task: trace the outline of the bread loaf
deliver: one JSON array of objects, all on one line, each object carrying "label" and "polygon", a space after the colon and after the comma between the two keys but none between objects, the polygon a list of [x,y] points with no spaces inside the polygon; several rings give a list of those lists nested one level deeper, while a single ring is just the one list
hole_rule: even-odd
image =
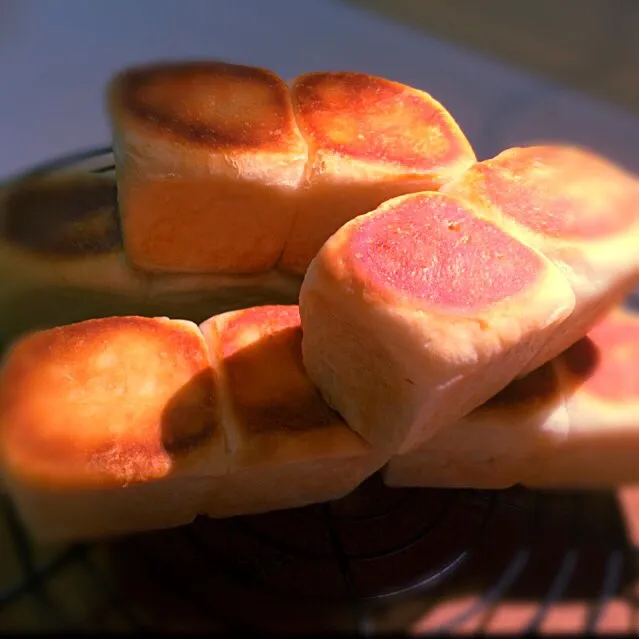
[{"label": "bread loaf", "polygon": [[151,272],[241,274],[265,272],[278,265],[282,270],[302,275],[324,241],[346,221],[373,208],[391,196],[438,187],[476,161],[470,145],[448,112],[426,93],[381,78],[355,73],[315,73],[302,75],[294,81],[291,89],[273,73],[265,69],[208,61],[148,65],[126,69],[112,80],[107,94],[118,174],[118,187],[127,257],[134,267]]},{"label": "bread loaf", "polygon": [[572,288],[576,297],[575,309],[522,372],[522,376],[556,356],[586,334],[591,327],[627,295],[639,280],[639,183],[635,177],[613,163],[586,150],[567,146],[549,145],[508,149],[492,159],[479,163],[443,188],[446,192],[473,202],[484,217],[495,221],[527,245],[535,247],[561,268]]},{"label": "bread loaf", "polygon": [[186,524],[199,515],[227,517],[306,505],[342,497],[391,459],[384,474],[389,485],[504,487],[520,482],[532,486],[605,486],[637,480],[633,463],[638,392],[625,359],[639,341],[639,320],[619,311],[584,336],[639,280],[639,185],[633,176],[589,152],[560,146],[512,149],[479,164],[466,138],[445,108],[424,92],[377,77],[353,73],[309,73],[296,78],[290,88],[269,70],[217,62],[186,62],[131,68],[116,76],[107,91],[117,169],[117,199],[114,177],[82,174],[19,180],[0,191],[0,276],[7,282],[0,292],[0,340],[38,329],[11,345],[0,370],[0,474],[25,523],[41,541],[73,541]]},{"label": "bread loaf", "polygon": [[516,380],[496,396],[455,424],[443,429],[419,449],[392,458],[384,471],[384,481],[391,486],[425,486],[477,488],[506,488],[518,483],[533,487],[558,488],[609,488],[639,482],[639,387],[636,364],[639,353],[639,316],[617,309],[596,326],[588,335],[559,356],[522,379]]},{"label": "bread loaf", "polygon": [[5,487],[26,524],[36,537],[50,542],[84,539],[188,523],[195,517],[215,478],[226,473],[225,439],[217,415],[218,404],[217,373],[199,329],[190,322],[160,318],[125,317],[97,319],[34,333],[18,340],[7,352],[0,374],[0,469]]},{"label": "bread loaf", "polygon": [[154,275],[131,269],[127,264],[123,248],[118,217],[116,187],[113,176],[71,171],[63,174],[24,178],[10,183],[0,190],[0,340],[6,345],[23,333],[90,319],[118,315],[183,316],[199,323],[216,313],[252,305],[267,303],[296,303],[301,279],[276,272],[242,276],[208,275]]},{"label": "bread loaf", "polygon": [[[493,160],[479,163],[435,194],[417,194],[388,201],[373,212],[345,225],[325,244],[311,266],[303,284],[300,301],[304,330],[304,360],[310,375],[332,405],[343,414],[350,425],[376,445],[401,453],[421,445],[441,427],[455,423],[513,380],[539,367],[576,341],[639,282],[639,184],[635,178],[601,158],[577,149],[550,146],[508,150]],[[545,289],[537,285],[546,277]]]},{"label": "bread loaf", "polygon": [[306,161],[306,146],[296,126],[287,86],[273,73],[264,69],[214,62],[187,62],[153,65],[127,69],[113,79],[108,90],[108,109],[113,129],[123,230],[128,259],[136,268],[157,272],[203,272],[241,274],[264,272],[274,267],[281,253],[294,216],[294,195],[302,178]]},{"label": "bread loaf", "polygon": [[299,311],[296,306],[266,306],[221,315],[204,323],[201,331],[191,322],[164,318],[120,317],[97,319],[33,333],[18,340],[7,353],[0,374],[0,475],[23,520],[37,539],[48,542],[87,539],[186,524],[200,514],[222,517],[288,508],[333,499],[347,494],[387,461],[358,436],[323,401],[306,376],[301,363]]},{"label": "bread loaf", "polygon": [[535,249],[526,246],[491,222],[483,220],[471,205],[442,193],[421,193],[398,197],[344,225],[321,249],[308,270],[300,292],[304,362],[311,379],[318,385],[328,402],[342,414],[349,425],[380,450],[403,453],[431,437],[440,428],[455,422],[505,387],[542,347],[549,335],[574,309],[574,294],[560,270]]}]

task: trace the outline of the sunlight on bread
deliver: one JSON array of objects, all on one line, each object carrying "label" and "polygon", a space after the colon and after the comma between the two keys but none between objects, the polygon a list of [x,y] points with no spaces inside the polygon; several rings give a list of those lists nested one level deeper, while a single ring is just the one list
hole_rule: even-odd
[{"label": "sunlight on bread", "polygon": [[187,524],[199,514],[221,517],[295,507],[345,496],[387,461],[354,432],[323,401],[306,376],[301,363],[301,331],[297,306],[266,306],[213,317],[199,329],[192,322],[162,318],[124,317],[93,320],[35,333],[18,340],[6,355],[0,375],[0,466],[4,484],[28,527],[40,540],[68,541]]},{"label": "sunlight on bread", "polygon": [[151,272],[244,274],[264,272],[276,267],[302,276],[321,244],[346,221],[370,210],[392,196],[439,187],[475,161],[474,152],[457,124],[441,104],[424,92],[384,79],[359,73],[329,72],[302,74],[289,87],[271,71],[256,67],[202,61],[149,65],[124,70],[113,79],[108,90],[108,110],[113,131],[124,239],[129,261],[134,267]]},{"label": "sunlight on bread", "polygon": [[84,540],[185,525],[201,515],[220,519],[328,502],[345,497],[379,469],[387,485],[502,489],[519,483],[529,487],[596,488],[638,483],[639,395],[635,372],[639,345],[639,317],[617,307],[639,282],[639,183],[634,175],[592,151],[559,144],[516,147],[479,162],[464,133],[444,106],[426,92],[385,78],[349,71],[309,72],[286,83],[271,70],[216,61],[188,61],[129,67],[110,80],[106,108],[113,135],[115,172],[29,175],[0,188],[0,339],[8,346],[0,370],[0,479],[34,538],[44,542]]},{"label": "sunlight on bread", "polygon": [[211,362],[203,336],[192,322],[162,318],[119,317],[91,320],[31,334],[18,340],[7,352],[0,374],[0,454],[3,482],[26,523],[37,538],[59,540],[82,538],[185,524],[194,518],[213,478],[225,474],[226,462],[223,432],[217,418],[217,372]]}]

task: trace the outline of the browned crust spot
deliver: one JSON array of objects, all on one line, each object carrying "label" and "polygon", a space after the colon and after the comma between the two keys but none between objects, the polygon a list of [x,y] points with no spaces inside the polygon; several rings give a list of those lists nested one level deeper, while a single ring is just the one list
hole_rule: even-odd
[{"label": "browned crust spot", "polygon": [[11,186],[3,203],[4,238],[9,242],[46,257],[79,257],[112,253],[122,250],[122,241],[117,210],[117,191],[115,182],[105,178],[87,175],[76,175],[67,177],[26,179]]},{"label": "browned crust spot", "polygon": [[427,172],[456,164],[465,158],[469,164],[476,159],[469,143],[448,112],[430,96],[404,85],[378,77],[352,72],[315,72],[299,76],[293,84],[293,101],[300,130],[316,147],[361,160],[385,163],[405,167],[408,172]]},{"label": "browned crust spot", "polygon": [[125,70],[112,81],[110,93],[112,106],[122,109],[125,115],[129,115],[161,132],[195,144],[223,149],[241,149],[250,150],[272,147],[285,151],[287,145],[297,147],[299,140],[287,85],[274,73],[262,68],[211,61],[193,61],[142,66]]}]

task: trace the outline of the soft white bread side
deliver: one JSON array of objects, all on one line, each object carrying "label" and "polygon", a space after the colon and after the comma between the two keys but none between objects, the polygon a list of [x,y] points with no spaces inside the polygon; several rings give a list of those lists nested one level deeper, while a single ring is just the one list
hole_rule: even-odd
[{"label": "soft white bread side", "polygon": [[375,208],[387,199],[412,192],[434,190],[472,165],[476,159],[470,144],[453,118],[442,105],[426,93],[399,83],[366,74],[347,72],[317,72],[301,75],[293,81],[291,91],[296,121],[308,145],[308,161],[300,190],[295,220],[278,266],[288,272],[303,274],[323,243],[346,222]]},{"label": "soft white bread side", "polygon": [[345,224],[321,249],[305,277],[300,296],[305,368],[330,405],[336,408],[349,425],[377,448],[392,454],[417,447],[444,426],[453,424],[505,387],[541,349],[548,336],[573,311],[574,295],[562,273],[541,254],[519,242],[492,222],[481,219],[471,205],[441,193],[421,193],[393,198],[374,211]]},{"label": "soft white bread side", "polygon": [[123,317],[92,320],[32,334],[20,339],[9,349],[0,372],[0,471],[6,489],[34,537],[48,541],[83,539],[186,524],[196,516],[205,497],[210,501],[211,482],[226,472],[226,456],[223,432],[217,418],[217,374],[200,331],[192,322],[162,318]]},{"label": "soft white bread side", "polygon": [[223,496],[216,489],[212,495],[213,508],[204,512],[217,516],[256,513],[295,507],[337,499],[349,493],[384,464],[388,458],[374,451],[363,439],[349,428],[337,413],[328,407],[307,376],[302,363],[300,318],[298,306],[262,306],[223,314],[204,322],[201,328],[215,359],[220,362],[222,389],[220,407],[228,445],[229,474],[225,480]]},{"label": "soft white bread side", "polygon": [[511,487],[521,479],[523,468],[531,469],[560,442],[564,440],[568,431],[568,420],[563,397],[553,362],[549,362],[524,378],[514,381],[487,402],[456,423],[443,428],[422,446],[403,455],[393,456],[383,471],[384,483],[393,487],[412,486],[454,488],[498,489]]},{"label": "soft white bread side", "polygon": [[108,91],[108,111],[112,125],[118,177],[118,191],[127,256],[133,266],[152,272],[250,274],[267,271],[276,265],[294,217],[294,196],[301,181],[307,157],[306,145],[295,124],[288,86],[272,72],[260,68],[205,61],[158,64],[127,69],[113,78]]},{"label": "soft white bread side", "polygon": [[626,310],[617,310],[591,330],[586,339],[572,347],[553,362],[565,393],[565,403],[569,424],[568,437],[535,465],[525,469],[520,481],[529,487],[594,488],[605,488],[639,483],[639,367],[639,315]]},{"label": "soft white bread side", "polygon": [[24,178],[8,184],[0,192],[0,341],[6,344],[23,333],[90,319],[118,315],[169,316],[187,317],[198,323],[214,314],[251,305],[267,303],[296,303],[302,279],[273,271],[261,274],[240,276],[208,275],[151,275],[130,269],[125,259],[119,227],[115,181],[113,177],[72,171],[62,175]]},{"label": "soft white bread side", "polygon": [[494,158],[480,163],[445,186],[444,191],[472,202],[484,217],[493,220],[523,242],[539,250],[560,268],[572,286],[576,298],[574,311],[549,339],[542,350],[520,374],[525,374],[562,352],[582,337],[635,287],[639,279],[639,181],[623,169],[589,151],[565,146],[551,145],[507,149]]},{"label": "soft white bread side", "polygon": [[622,310],[615,310],[582,339],[556,358],[522,379],[515,381],[500,393],[457,423],[446,428],[417,450],[391,458],[383,474],[385,483],[391,486],[459,487],[468,488],[506,488],[518,483],[537,488],[608,488],[639,482],[639,385],[636,364],[639,353],[639,316]]}]

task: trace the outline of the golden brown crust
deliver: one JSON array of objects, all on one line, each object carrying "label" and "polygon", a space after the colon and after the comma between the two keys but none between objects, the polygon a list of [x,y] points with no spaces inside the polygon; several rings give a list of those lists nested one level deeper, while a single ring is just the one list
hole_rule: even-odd
[{"label": "golden brown crust", "polygon": [[118,190],[127,259],[135,268],[149,272],[180,273],[253,274],[272,270],[281,254],[295,214],[295,192],[301,180],[307,158],[307,148],[295,122],[288,87],[274,73],[260,68],[203,61],[153,65],[128,69],[113,80],[109,92],[109,105],[118,175]]},{"label": "golden brown crust", "polygon": [[532,231],[550,237],[592,241],[623,232],[628,227],[639,222],[639,185],[633,176],[607,160],[585,150],[557,145],[544,146],[517,147],[504,151],[494,158],[477,164],[459,179],[458,185],[447,189],[453,195],[459,194],[495,212],[495,216],[505,215]]},{"label": "golden brown crust", "polygon": [[300,144],[287,86],[276,74],[266,69],[213,61],[189,61],[141,66],[127,69],[112,80],[109,92],[109,104],[112,112],[174,141],[205,148],[209,147],[228,152],[267,150],[286,151],[287,147],[296,149]]},{"label": "golden brown crust", "polygon": [[349,72],[315,72],[299,76],[293,84],[292,92],[297,121],[302,133],[313,147],[365,162],[393,165],[405,168],[407,173],[425,173],[456,164],[465,157],[474,158],[472,149],[452,118],[441,105],[427,94],[402,84],[366,74]]},{"label": "golden brown crust", "polygon": [[117,211],[117,192],[114,180],[89,174],[75,174],[67,176],[27,178],[11,185],[7,190],[0,205],[2,212],[3,236],[9,243],[51,259],[72,258],[118,252],[123,248]]},{"label": "golden brown crust", "polygon": [[373,210],[388,199],[409,193],[436,190],[477,161],[472,147],[455,121],[443,106],[426,93],[396,82],[365,74],[348,72],[315,72],[299,76],[292,84],[293,103],[299,128],[308,145],[308,159],[296,217],[278,265],[282,270],[303,274],[325,241],[348,221]]},{"label": "golden brown crust", "polygon": [[324,401],[307,376],[302,362],[301,347],[302,334],[298,306],[263,306],[235,312],[215,319],[219,332],[220,348],[228,395],[236,418],[246,432],[246,436],[277,433],[297,433],[330,427],[335,425],[344,426],[343,420]]},{"label": "golden brown crust", "polygon": [[[356,73],[312,73],[297,77],[291,90],[273,73],[265,69],[210,61],[195,61],[151,65],[127,69],[112,80],[108,96],[119,174],[119,191],[127,255],[132,266],[149,272],[254,273],[276,267],[302,275],[324,241],[347,220],[371,210],[391,196],[437,188],[476,161],[472,148],[457,124],[444,107],[424,92],[380,78]],[[268,216],[269,238],[262,233],[263,217]],[[323,191],[325,183],[336,188]]]},{"label": "golden brown crust", "polygon": [[194,324],[163,318],[114,317],[87,321],[32,334],[18,341],[8,353],[0,375],[0,456],[12,474],[55,486],[88,487],[119,485],[164,477],[217,433],[215,375],[202,337]]}]

